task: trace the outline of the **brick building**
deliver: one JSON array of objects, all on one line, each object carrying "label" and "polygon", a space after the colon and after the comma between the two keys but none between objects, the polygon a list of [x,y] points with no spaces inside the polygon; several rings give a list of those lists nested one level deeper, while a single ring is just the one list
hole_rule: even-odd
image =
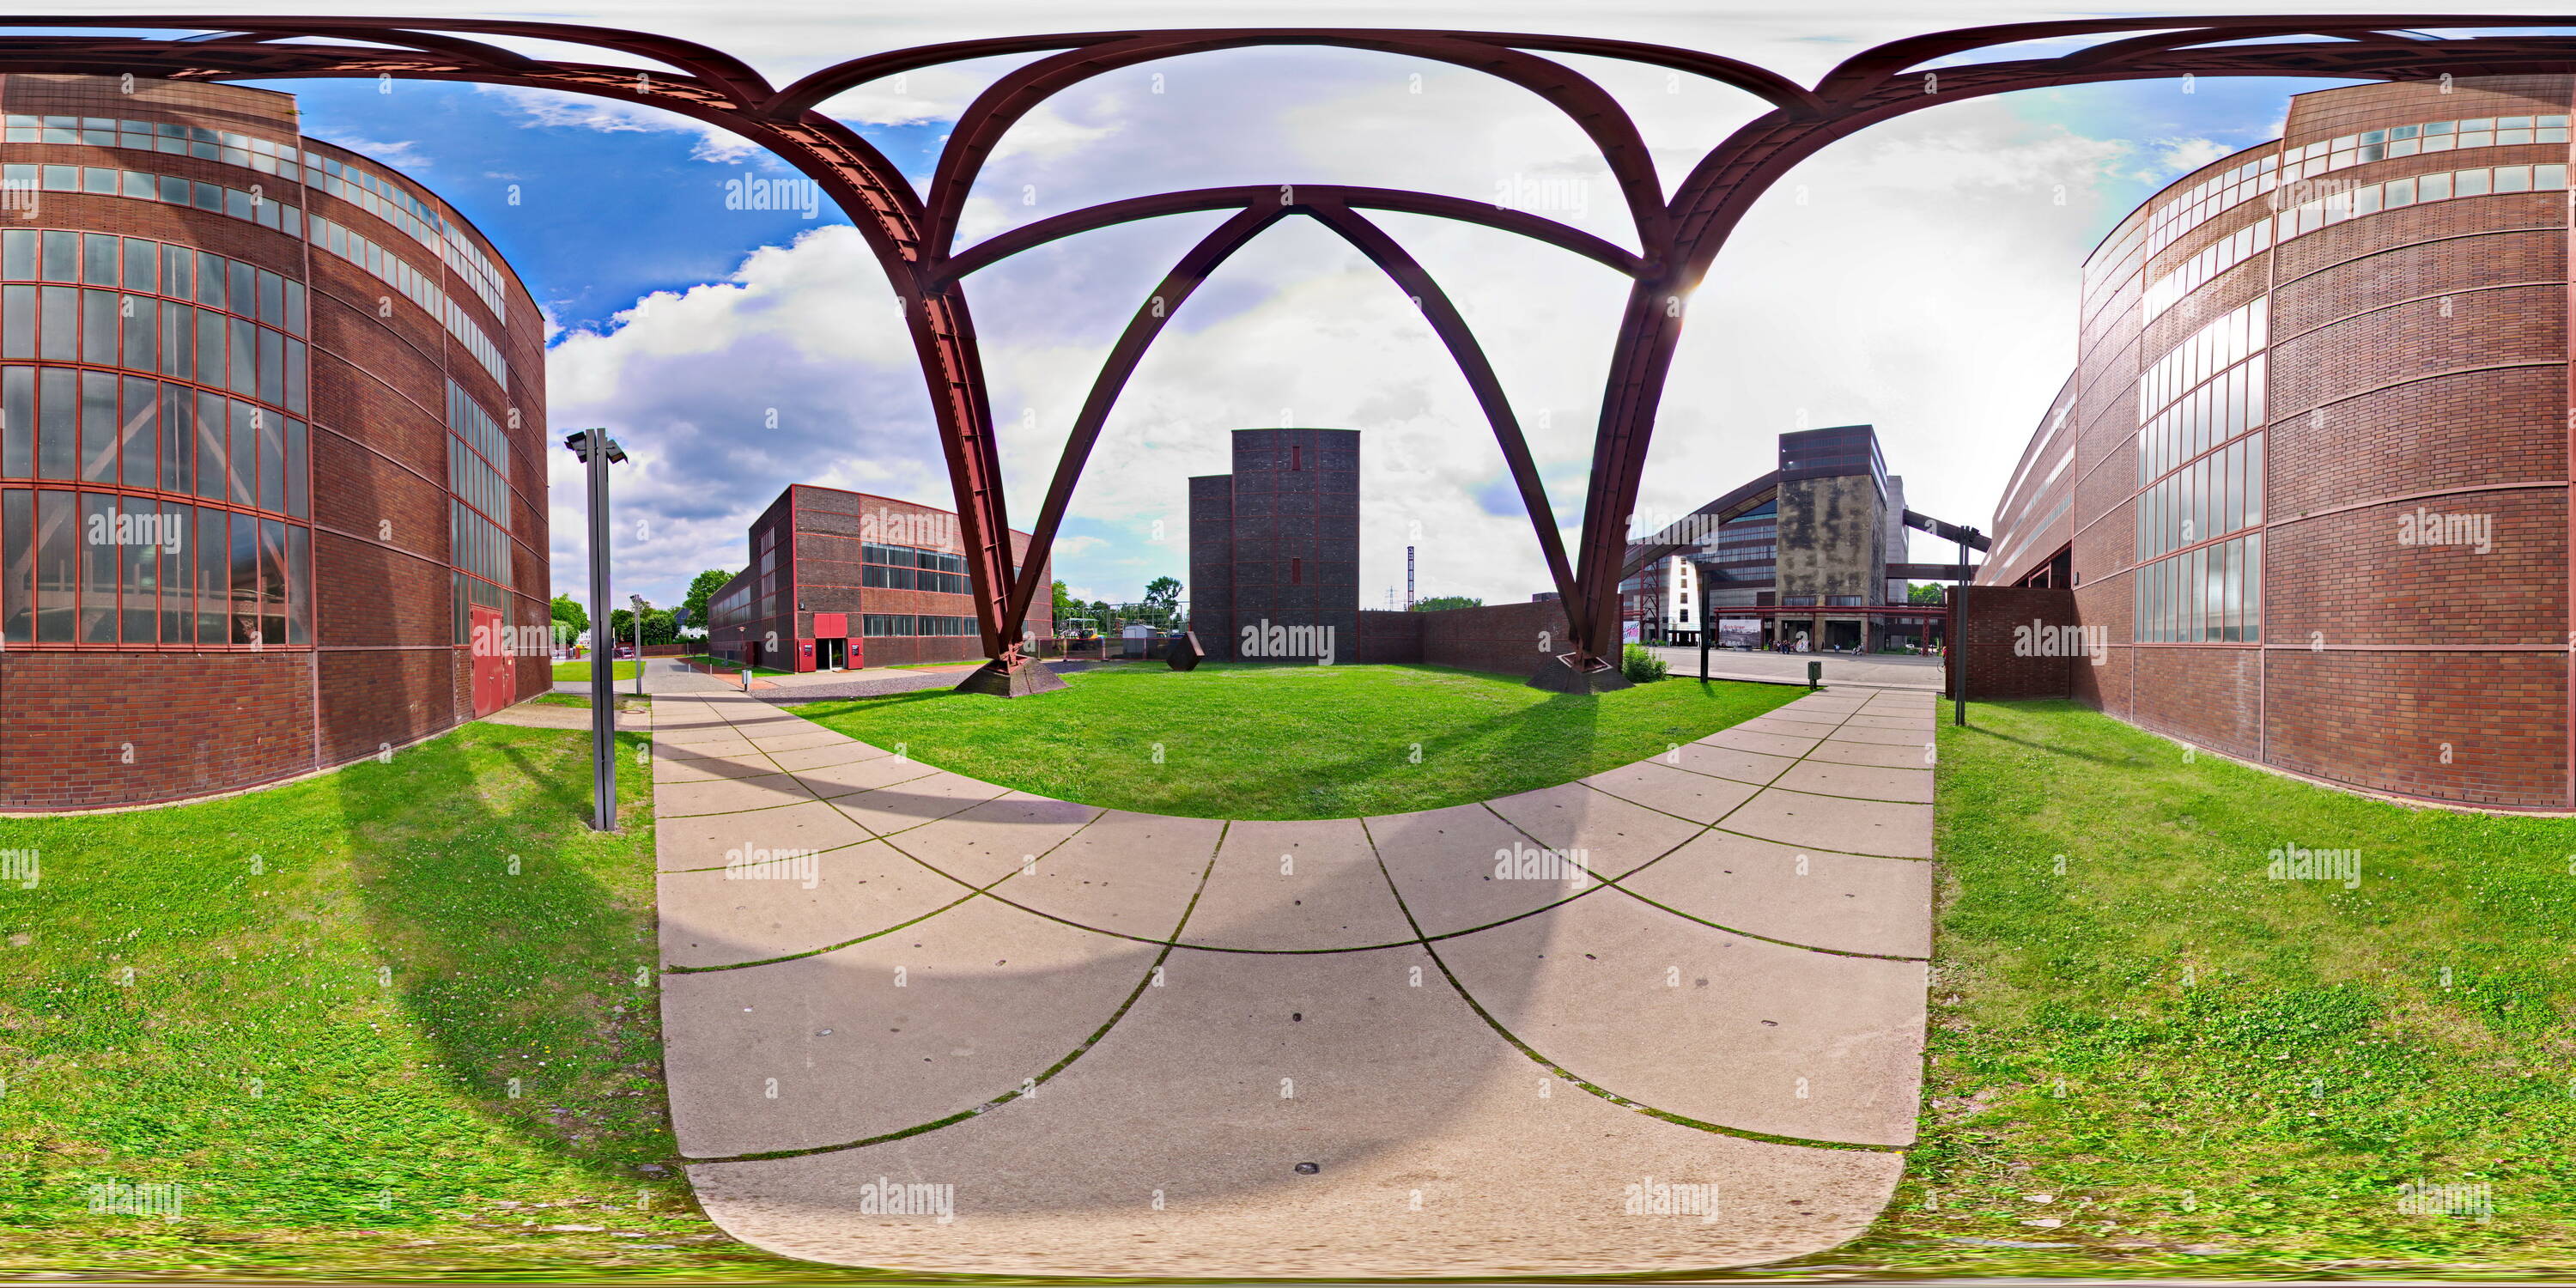
[{"label": "brick building", "polygon": [[264,783],[408,744],[550,686],[543,329],[534,301],[488,242],[446,203],[390,167],[300,133],[292,95],[225,85],[10,73],[0,84],[0,654],[0,810],[59,810],[172,800]]},{"label": "brick building", "polygon": [[[1696,644],[1699,631],[1715,625],[1724,644],[1769,647],[1805,638],[1811,648],[1872,651],[1899,643],[1926,644],[1939,639],[1940,612],[1907,605],[1908,578],[1943,576],[1947,569],[1906,563],[1908,517],[1902,478],[1889,473],[1872,425],[1853,425],[1789,432],[1778,436],[1776,467],[1630,545],[1621,593],[1624,619],[1644,642]],[[1687,579],[1673,575],[1675,565],[1692,573]]]},{"label": "brick building", "polygon": [[1189,479],[1190,625],[1207,657],[1218,660],[1302,661],[1349,660],[1358,639],[1359,431],[1323,429],[1246,429],[1231,432],[1231,473]]},{"label": "brick building", "polygon": [[2354,86],[2295,96],[2282,138],[2225,158],[2179,180],[2122,221],[2085,266],[2077,368],[2042,420],[2000,501],[1985,582],[2071,588],[2077,624],[2098,633],[2104,661],[2071,667],[2074,696],[2124,720],[2250,761],[2403,796],[2504,807],[2571,807],[2569,507],[2567,193],[2571,78],[2551,76]]},{"label": "brick building", "polygon": [[[808,671],[984,659],[959,527],[955,513],[889,498],[812,485],[791,485],[749,526],[746,567],[711,598],[708,627],[713,655],[784,670]],[[1052,634],[1052,598],[1042,589],[1027,615],[1027,635]],[[1027,533],[1010,532],[1015,567],[1028,548]],[[1051,585],[1050,567],[1041,571],[1040,587]]]}]

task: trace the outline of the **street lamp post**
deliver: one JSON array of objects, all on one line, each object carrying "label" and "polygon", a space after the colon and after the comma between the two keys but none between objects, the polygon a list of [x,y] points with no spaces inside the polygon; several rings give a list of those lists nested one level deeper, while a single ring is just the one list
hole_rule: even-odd
[{"label": "street lamp post", "polygon": [[649,602],[639,595],[629,595],[633,615],[638,667],[636,679],[636,692],[639,697],[644,694],[645,643],[644,636],[644,618],[649,609]]},{"label": "street lamp post", "polygon": [[568,435],[563,442],[586,467],[589,538],[592,667],[591,681],[594,785],[595,808],[591,826],[598,831],[616,830],[614,739],[613,644],[607,608],[610,583],[608,465],[627,460],[620,446],[606,437],[604,429],[595,428]]}]

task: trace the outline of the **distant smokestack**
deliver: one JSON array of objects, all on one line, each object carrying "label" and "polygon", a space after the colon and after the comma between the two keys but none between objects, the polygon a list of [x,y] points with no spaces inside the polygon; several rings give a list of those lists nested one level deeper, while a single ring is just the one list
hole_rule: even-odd
[{"label": "distant smokestack", "polygon": [[1415,547],[1408,545],[1407,552],[1407,575],[1405,601],[1405,611],[1411,611],[1415,604]]}]

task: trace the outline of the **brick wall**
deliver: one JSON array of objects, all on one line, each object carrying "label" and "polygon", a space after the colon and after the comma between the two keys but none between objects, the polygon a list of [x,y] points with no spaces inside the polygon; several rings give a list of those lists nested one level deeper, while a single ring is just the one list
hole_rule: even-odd
[{"label": "brick wall", "polygon": [[1965,641],[1964,649],[1952,649],[1945,670],[1945,691],[1955,695],[1963,652],[1969,679],[1969,695],[1972,700],[1999,700],[2069,696],[2074,666],[2090,666],[2089,658],[2073,658],[2049,650],[2066,644],[2062,634],[2042,638],[2035,627],[2060,628],[2076,623],[2075,594],[2069,590],[1977,586],[1968,595],[1968,621],[1964,633],[1958,629],[1958,588],[1949,588],[1950,626],[1944,638]]},{"label": "brick wall", "polygon": [[1357,614],[1357,642],[1345,659],[1357,663],[1407,663],[1423,661],[1423,623],[1434,614],[1408,611],[1362,610]]},{"label": "brick wall", "polygon": [[79,809],[183,799],[290,776],[312,766],[312,657],[305,652],[152,654],[12,652],[0,659],[0,810]]},{"label": "brick wall", "polygon": [[1526,680],[1552,655],[1565,653],[1570,647],[1566,615],[1560,601],[1538,601],[1435,611],[1421,614],[1422,662],[1489,672]]}]

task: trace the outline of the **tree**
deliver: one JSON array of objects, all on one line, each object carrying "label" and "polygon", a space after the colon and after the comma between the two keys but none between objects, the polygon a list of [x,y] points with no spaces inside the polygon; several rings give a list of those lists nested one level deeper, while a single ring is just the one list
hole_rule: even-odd
[{"label": "tree", "polygon": [[1907,602],[1914,605],[1938,605],[1946,602],[1946,587],[1937,583],[1912,583],[1909,588]]},{"label": "tree", "polygon": [[736,573],[721,569],[708,569],[695,576],[681,605],[687,612],[687,623],[696,630],[703,631],[711,626],[709,617],[711,600]]},{"label": "tree", "polygon": [[1182,583],[1168,576],[1160,576],[1149,583],[1139,606],[1143,613],[1153,624],[1170,627],[1176,619]]},{"label": "tree", "polygon": [[1419,612],[1438,611],[1482,606],[1482,598],[1460,595],[1445,595],[1419,598],[1413,603],[1412,611]]},{"label": "tree", "polygon": [[581,604],[567,595],[556,595],[551,602],[551,613],[555,619],[569,623],[575,632],[586,632],[590,624],[586,611]]},{"label": "tree", "polygon": [[[656,608],[647,611],[644,620],[644,643],[648,645],[678,643],[678,628],[672,610]],[[629,645],[635,643],[633,614],[629,608],[612,609],[610,620],[613,644]]]},{"label": "tree", "polygon": [[1058,622],[1080,615],[1080,604],[1071,597],[1067,584],[1061,580],[1055,580],[1052,585],[1053,619]]}]

